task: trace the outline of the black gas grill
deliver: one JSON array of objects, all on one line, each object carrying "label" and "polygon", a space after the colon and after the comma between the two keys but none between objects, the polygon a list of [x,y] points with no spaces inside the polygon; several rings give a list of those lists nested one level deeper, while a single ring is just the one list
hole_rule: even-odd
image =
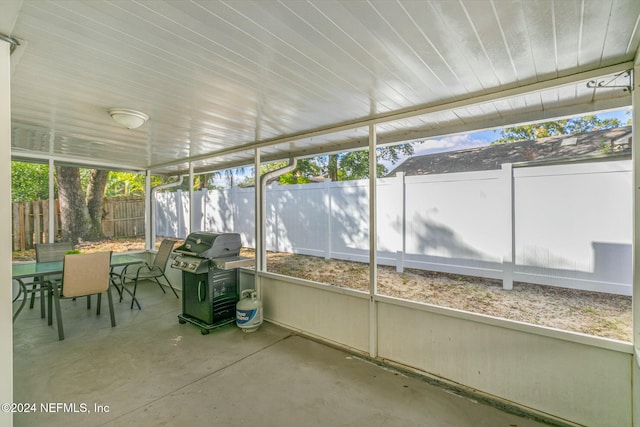
[{"label": "black gas grill", "polygon": [[238,285],[238,267],[247,267],[253,265],[254,260],[239,256],[241,245],[240,235],[236,233],[224,233],[197,232],[189,234],[183,245],[176,248],[174,252],[178,254],[170,266],[182,271],[182,303],[183,313],[178,316],[180,323],[190,322],[200,327],[202,334],[207,334],[209,330],[235,321],[236,307],[239,298]]}]

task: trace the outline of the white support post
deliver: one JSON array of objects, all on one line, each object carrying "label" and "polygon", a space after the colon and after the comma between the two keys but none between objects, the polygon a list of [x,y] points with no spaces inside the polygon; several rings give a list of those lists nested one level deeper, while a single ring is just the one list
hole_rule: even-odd
[{"label": "white support post", "polygon": [[189,234],[195,230],[195,220],[194,197],[195,197],[194,190],[194,172],[193,163],[189,163],[189,223],[188,221],[189,226],[187,234]]},{"label": "white support post", "polygon": [[636,53],[636,61],[632,76],[632,146],[633,189],[633,242],[632,246],[633,272],[632,308],[633,318],[633,332],[632,339],[634,350],[635,363],[632,364],[632,374],[633,394],[632,398],[633,426],[640,426],[640,49]]},{"label": "white support post", "polygon": [[513,167],[511,163],[502,165],[502,174],[501,179],[503,182],[503,196],[506,201],[502,204],[507,214],[505,219],[504,230],[506,235],[505,244],[505,253],[503,257],[503,289],[508,290],[513,290],[513,275],[515,260],[515,205],[513,179]]},{"label": "white support post", "polygon": [[145,215],[145,246],[147,251],[155,249],[155,219],[153,216],[152,205],[155,201],[151,198],[155,195],[151,191],[151,174],[150,170],[146,170],[145,175],[145,205],[144,209]]},{"label": "white support post", "polygon": [[261,278],[260,273],[265,271],[265,260],[263,259],[266,255],[266,251],[264,248],[264,243],[262,240],[264,223],[265,219],[265,214],[262,207],[263,205],[263,197],[260,182],[260,175],[261,157],[260,148],[256,148],[254,154],[255,202],[255,259],[256,257],[255,267],[256,271],[255,276],[255,285],[258,296],[258,298],[261,298]]},{"label": "white support post", "polygon": [[377,357],[377,304],[374,297],[377,293],[377,211],[376,207],[377,199],[377,159],[376,152],[377,138],[375,125],[370,125],[369,128],[369,243],[370,283],[369,288],[370,308],[369,306],[370,319],[369,324],[370,338],[369,342],[370,348],[369,352],[371,357]]},{"label": "white support post", "polygon": [[[0,223],[0,235],[4,236],[3,241],[12,242],[11,217],[11,166],[11,113],[10,90],[10,44],[0,39],[0,149],[2,153],[0,157],[0,182],[5,182],[0,187],[0,199],[5,200],[0,206],[0,216],[5,220]],[[2,344],[0,352],[0,366],[2,371],[0,385],[0,402],[10,404],[13,400],[13,330],[12,317],[13,311],[12,298],[13,287],[8,285],[11,281],[11,244],[0,245],[0,273],[5,279],[5,285],[0,287],[0,340]],[[0,411],[0,425],[7,426],[13,425],[13,419],[11,411]]]},{"label": "white support post", "polygon": [[48,177],[48,197],[49,215],[48,220],[49,228],[48,243],[54,243],[55,241],[56,230],[55,215],[55,190],[54,186],[55,180],[55,163],[53,159],[49,159],[48,164],[49,164]]},{"label": "white support post", "polygon": [[256,148],[254,154],[254,179],[255,183],[254,188],[254,196],[255,210],[254,214],[255,220],[254,219],[255,227],[254,231],[255,247],[255,252],[256,264],[255,262],[256,273],[263,271],[262,254],[262,233],[263,219],[261,205],[262,207],[261,186],[259,185],[260,177],[260,158],[261,154],[259,148]]}]

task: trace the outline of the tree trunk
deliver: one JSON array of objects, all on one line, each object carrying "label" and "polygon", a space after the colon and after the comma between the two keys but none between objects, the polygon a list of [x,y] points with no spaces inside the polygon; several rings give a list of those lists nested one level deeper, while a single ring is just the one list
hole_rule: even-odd
[{"label": "tree trunk", "polygon": [[103,215],[102,208],[103,206],[104,192],[106,185],[109,172],[108,170],[90,170],[90,178],[87,187],[86,202],[88,213],[90,220],[90,225],[87,237],[90,240],[98,240],[103,237],[102,227],[101,224]]},{"label": "tree trunk", "polygon": [[56,177],[61,215],[62,234],[63,240],[72,242],[74,244],[78,243],[80,239],[84,239],[88,234],[90,223],[88,210],[85,201],[85,197],[82,189],[79,169],[75,167],[56,166]]},{"label": "tree trunk", "polygon": [[336,154],[329,155],[327,170],[328,168],[328,177],[334,182],[338,181],[338,155]]}]

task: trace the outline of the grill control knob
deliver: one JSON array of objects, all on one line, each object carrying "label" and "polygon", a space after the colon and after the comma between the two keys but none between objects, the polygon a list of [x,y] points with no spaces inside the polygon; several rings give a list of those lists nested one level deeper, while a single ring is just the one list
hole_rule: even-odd
[{"label": "grill control knob", "polygon": [[195,264],[191,263],[189,264],[188,265],[188,269],[195,270]]},{"label": "grill control knob", "polygon": [[187,266],[187,262],[183,261],[183,263],[182,261],[180,265],[183,269],[184,268]]}]

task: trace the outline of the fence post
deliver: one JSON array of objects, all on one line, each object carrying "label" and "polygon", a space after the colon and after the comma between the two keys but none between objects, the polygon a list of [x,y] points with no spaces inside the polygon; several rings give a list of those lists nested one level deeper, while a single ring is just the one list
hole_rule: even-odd
[{"label": "fence post", "polygon": [[503,182],[503,197],[506,199],[502,205],[507,212],[505,224],[505,230],[506,235],[505,244],[505,254],[503,257],[503,289],[508,290],[513,290],[513,277],[515,258],[515,207],[513,177],[513,167],[511,163],[502,164],[502,174],[501,179]]},{"label": "fence post", "polygon": [[25,249],[34,249],[33,242],[34,241],[33,234],[33,230],[31,216],[31,208],[32,202],[25,202],[24,205],[24,224],[25,246],[24,244]]},{"label": "fence post", "polygon": [[184,226],[185,228],[183,211],[182,194],[182,190],[177,190],[174,194],[176,206],[176,233],[178,238],[184,238]]},{"label": "fence post", "polygon": [[13,251],[25,250],[21,246],[22,229],[20,225],[21,222],[20,217],[19,203],[13,203],[12,206],[13,233]]},{"label": "fence post", "polygon": [[49,243],[50,241],[51,228],[50,225],[52,221],[49,220],[51,213],[49,200],[45,200],[42,202],[43,230],[43,243]]},{"label": "fence post", "polygon": [[37,200],[33,202],[33,222],[34,244],[42,243],[41,217],[41,213],[40,209],[41,205],[41,200]]},{"label": "fence post", "polygon": [[[226,228],[225,232],[226,231],[230,231],[237,230],[237,232],[240,232],[239,228],[241,223],[238,206],[240,206],[239,200],[238,187],[236,186],[231,186],[227,194],[224,190],[220,190],[220,195],[228,194],[230,197],[224,197],[225,209],[232,212],[231,220],[231,224],[225,224]],[[247,246],[249,246],[249,242],[246,242]],[[218,202],[218,206],[221,204]]]},{"label": "fence post", "polygon": [[406,197],[405,176],[404,172],[397,172],[396,175],[397,180],[394,185],[397,191],[401,194],[400,211],[401,231],[401,250],[397,251],[396,270],[399,273],[403,273],[404,269],[404,259],[406,251]]},{"label": "fence post", "polygon": [[331,189],[330,187],[331,183],[331,179],[324,179],[323,183],[324,199],[324,205],[326,209],[327,219],[326,247],[325,252],[325,259],[327,260],[331,259],[332,245],[332,206]]}]

